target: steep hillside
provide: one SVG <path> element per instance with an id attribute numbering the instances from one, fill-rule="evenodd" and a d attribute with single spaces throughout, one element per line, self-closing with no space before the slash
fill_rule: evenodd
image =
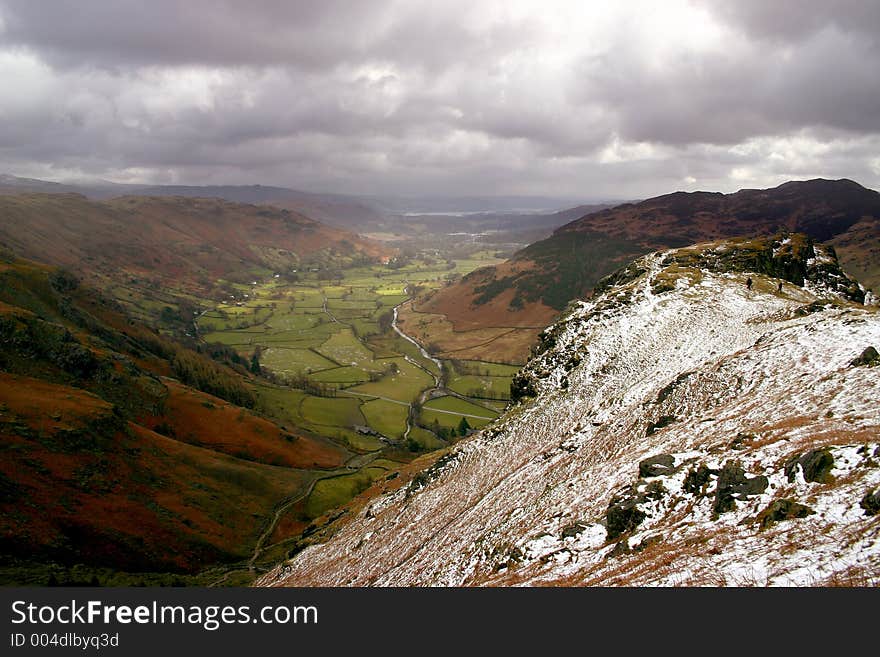
<path id="1" fill-rule="evenodd" d="M 832 252 L 800 236 L 724 241 L 647 255 L 605 281 L 593 300 L 574 303 L 566 317 L 541 335 L 541 349 L 516 380 L 519 402 L 492 426 L 453 448 L 424 471 L 351 508 L 347 518 L 314 539 L 315 543 L 262 579 L 262 585 L 877 585 L 880 575 L 880 320 L 875 301 L 841 271 Z"/>
<path id="2" fill-rule="evenodd" d="M 737 236 L 772 235 L 781 230 L 797 231 L 834 245 L 844 268 L 857 274 L 868 288 L 880 288 L 880 194 L 848 180 L 819 180 L 790 182 L 769 190 L 742 190 L 734 194 L 680 192 L 591 213 L 556 230 L 549 238 L 526 247 L 503 266 L 478 270 L 416 305 L 422 313 L 440 315 L 458 331 L 493 328 L 540 325 L 547 316 L 558 314 L 571 299 L 587 297 L 598 280 L 638 256 L 654 250 Z M 524 332 L 518 354 L 524 358 L 530 345 Z"/>
<path id="3" fill-rule="evenodd" d="M 381 220 L 385 213 L 379 210 L 369 202 L 357 197 L 338 194 L 304 192 L 288 188 L 262 185 L 206 185 L 202 186 L 172 185 L 123 184 L 102 180 L 86 180 L 64 183 L 0 174 L 0 195 L 26 192 L 67 193 L 81 194 L 92 200 L 104 200 L 129 195 L 157 197 L 179 197 L 220 199 L 241 204 L 264 204 L 285 208 L 331 225 L 356 230 L 363 224 Z"/>
<path id="4" fill-rule="evenodd" d="M 341 195 L 304 192 L 287 188 L 260 185 L 242 186 L 187 186 L 165 185 L 161 186 L 145 187 L 134 192 L 140 195 L 165 197 L 174 196 L 197 198 L 217 198 L 240 203 L 263 204 L 286 209 L 313 218 L 330 225 L 357 231 L 363 231 L 362 225 L 383 220 L 383 213 L 356 197 Z"/>
<path id="5" fill-rule="evenodd" d="M 49 264 L 67 266 L 105 287 L 122 282 L 145 288 L 167 289 L 199 296 L 217 292 L 218 281 L 248 281 L 257 273 L 285 272 L 307 265 L 332 266 L 367 260 L 386 253 L 383 246 L 337 228 L 329 227 L 297 213 L 273 207 L 240 204 L 216 199 L 172 197 L 122 197 L 96 203 L 76 194 L 0 194 L 0 242 L 22 257 Z"/>
<path id="6" fill-rule="evenodd" d="M 75 187 L 55 182 L 29 178 L 24 178 L 7 174 L 0 174 L 0 194 L 13 194 L 26 192 L 51 193 L 69 193 L 78 191 Z"/>
<path id="7" fill-rule="evenodd" d="M 339 469 L 353 454 L 329 441 L 289 430 L 256 414 L 250 374 L 232 359 L 225 365 L 184 347 L 127 318 L 115 302 L 87 288 L 68 272 L 13 258 L 7 253 L 0 257 L 0 483 L 0 582 L 45 584 L 47 576 L 81 563 L 88 573 L 119 571 L 193 573 L 218 564 L 247 561 L 279 502 L 305 492 L 316 477 Z"/>

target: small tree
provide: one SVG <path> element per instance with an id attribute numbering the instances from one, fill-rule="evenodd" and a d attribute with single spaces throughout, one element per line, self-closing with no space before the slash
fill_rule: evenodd
<path id="1" fill-rule="evenodd" d="M 251 372 L 255 374 L 260 375 L 262 371 L 260 363 L 261 348 L 257 345 L 251 358 L 250 368 Z"/>
<path id="2" fill-rule="evenodd" d="M 466 417 L 463 416 L 460 421 L 458 425 L 458 434 L 461 436 L 466 436 L 471 429 L 471 427 L 468 422 Z"/>

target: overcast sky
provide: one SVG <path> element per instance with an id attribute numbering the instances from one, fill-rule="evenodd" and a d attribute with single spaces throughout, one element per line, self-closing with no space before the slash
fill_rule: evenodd
<path id="1" fill-rule="evenodd" d="M 259 0 L 0 0 L 0 172 L 53 179 L 94 176 L 121 182 L 275 184 L 316 191 L 412 195 L 525 194 L 591 199 L 644 197 L 679 189 L 733 190 L 813 177 L 849 177 L 869 187 L 880 188 L 880 1 L 776 0 L 625 2 L 473 0 L 323 1 Z"/>

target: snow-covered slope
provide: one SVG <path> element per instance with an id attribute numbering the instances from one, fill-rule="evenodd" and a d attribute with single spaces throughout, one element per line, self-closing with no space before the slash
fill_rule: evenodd
<path id="1" fill-rule="evenodd" d="M 564 319 L 543 334 L 543 352 L 532 359 L 517 381 L 518 394 L 527 397 L 486 430 L 463 442 L 406 485 L 355 508 L 324 543 L 311 546 L 261 579 L 262 585 L 749 585 L 878 584 L 880 571 L 880 359 L 868 347 L 880 348 L 880 314 L 875 306 L 843 298 L 863 299 L 865 294 L 839 271 L 833 255 L 796 240 L 718 243 L 646 256 L 610 279 L 593 301 L 576 303 Z"/>

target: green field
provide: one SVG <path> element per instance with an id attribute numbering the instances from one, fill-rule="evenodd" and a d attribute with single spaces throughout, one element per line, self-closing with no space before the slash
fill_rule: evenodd
<path id="1" fill-rule="evenodd" d="M 462 417 L 466 417 L 470 426 L 476 428 L 484 426 L 496 417 L 498 413 L 479 405 L 451 396 L 445 396 L 428 401 L 423 405 L 421 415 L 421 424 L 430 426 L 435 422 L 442 427 L 457 427 Z"/>
<path id="2" fill-rule="evenodd" d="M 453 361 L 453 366 L 456 371 L 463 375 L 494 376 L 511 378 L 520 370 L 520 366 L 514 366 L 505 364 L 480 361 L 473 361 L 465 360 L 463 361 Z"/>
<path id="3" fill-rule="evenodd" d="M 235 283 L 236 296 L 202 314 L 198 320 L 201 337 L 207 342 L 219 342 L 237 349 L 246 360 L 259 350 L 261 367 L 275 376 L 277 385 L 258 387 L 264 412 L 296 428 L 334 439 L 357 451 L 374 451 L 389 447 L 380 436 L 416 451 L 432 450 L 448 444 L 426 428 L 410 427 L 409 441 L 401 441 L 407 427 L 408 405 L 417 400 L 423 391 L 434 386 L 439 367 L 389 328 L 391 308 L 410 298 L 405 289 L 440 286 L 450 269 L 415 257 L 402 267 L 363 265 L 342 270 L 339 277 L 321 281 L 319 272 L 301 270 L 295 283 L 274 277 L 270 272 L 251 272 L 246 283 Z M 454 361 L 449 368 L 449 389 L 465 396 L 473 395 L 475 402 L 500 408 L 509 392 L 509 380 L 517 368 L 475 361 Z M 494 419 L 498 412 L 486 407 L 451 398 L 427 403 L 420 422 L 427 426 L 436 419 L 440 427 L 457 426 L 461 416 L 437 411 L 449 411 Z M 489 252 L 480 252 L 455 263 L 460 274 L 497 261 Z M 488 420 L 472 417 L 468 422 L 475 427 L 484 425 Z M 142 304 L 161 305 L 161 299 L 140 300 Z M 368 428 L 380 435 L 369 435 Z"/>
<path id="4" fill-rule="evenodd" d="M 284 374 L 293 373 L 309 373 L 338 368 L 337 364 L 313 350 L 283 346 L 271 346 L 262 352 L 261 364 L 275 372 Z"/>
<path id="5" fill-rule="evenodd" d="M 387 374 L 378 381 L 368 383 L 354 387 L 353 391 L 380 397 L 385 397 L 397 401 L 409 403 L 415 400 L 421 391 L 433 385 L 433 378 L 422 369 L 410 363 L 403 358 L 393 358 L 382 362 L 393 363 L 397 366 L 397 372 Z"/>
<path id="6" fill-rule="evenodd" d="M 305 514 L 310 518 L 315 518 L 330 510 L 347 502 L 370 486 L 373 481 L 387 474 L 390 469 L 382 467 L 375 467 L 371 466 L 362 469 L 356 473 L 323 479 L 317 482 L 305 505 Z"/>
<path id="7" fill-rule="evenodd" d="M 342 366 L 353 366 L 372 371 L 376 369 L 373 353 L 363 345 L 350 328 L 345 328 L 334 333 L 315 350 L 324 356 Z"/>
<path id="8" fill-rule="evenodd" d="M 414 444 L 418 446 L 418 450 L 423 451 L 428 451 L 438 449 L 444 447 L 447 443 L 432 432 L 421 427 L 417 426 L 413 426 L 410 431 L 409 438 Z"/>
<path id="9" fill-rule="evenodd" d="M 370 377 L 369 373 L 360 368 L 352 366 L 346 367 L 338 367 L 326 370 L 313 374 L 310 378 L 311 380 L 334 385 L 339 388 L 345 388 L 369 381 Z"/>
<path id="10" fill-rule="evenodd" d="M 300 411 L 303 418 L 311 424 L 330 426 L 346 426 L 363 425 L 365 421 L 360 410 L 360 402 L 355 399 L 342 397 L 338 398 L 327 398 L 307 396 L 301 402 Z"/>
<path id="11" fill-rule="evenodd" d="M 273 332 L 278 331 L 307 331 L 313 328 L 321 322 L 320 318 L 313 314 L 297 313 L 295 309 L 289 309 L 281 313 L 277 313 L 273 316 L 270 327 Z"/>
<path id="12" fill-rule="evenodd" d="M 379 399 L 364 402 L 360 409 L 370 427 L 388 437 L 394 439 L 401 439 L 405 431 L 409 407 L 404 405 Z"/>
<path id="13" fill-rule="evenodd" d="M 450 379 L 449 386 L 450 389 L 462 395 L 475 398 L 486 398 L 494 400 L 505 400 L 509 398 L 510 378 L 504 377 L 487 377 L 461 376 Z"/>
<path id="14" fill-rule="evenodd" d="M 461 395 L 479 400 L 483 403 L 490 401 L 505 403 L 510 399 L 510 382 L 520 367 L 495 363 L 476 361 L 446 361 L 449 373 L 447 384 L 451 390 Z"/>

